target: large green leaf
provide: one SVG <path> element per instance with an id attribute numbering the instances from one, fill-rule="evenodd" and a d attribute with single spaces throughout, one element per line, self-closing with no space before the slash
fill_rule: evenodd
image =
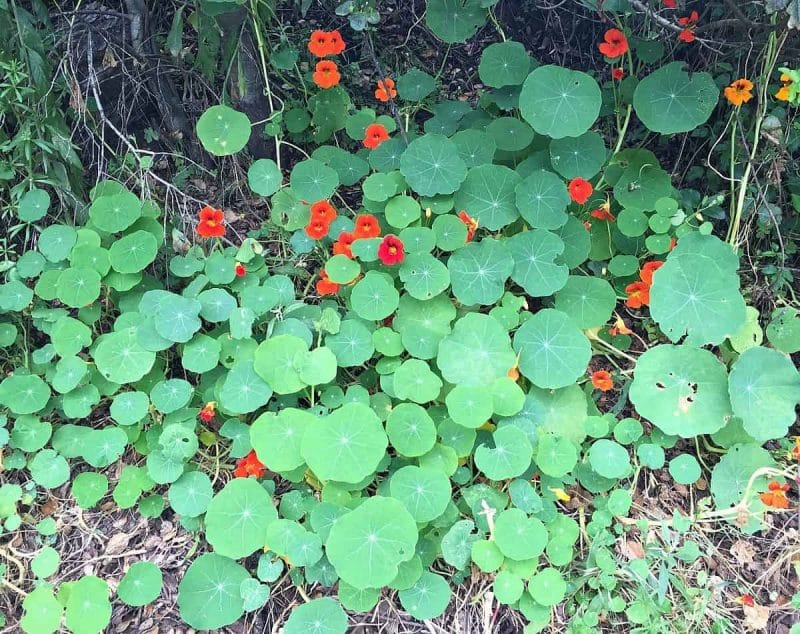
<path id="1" fill-rule="evenodd" d="M 549 229 L 557 229 L 565 224 L 569 217 L 566 210 L 571 200 L 566 185 L 563 180 L 551 172 L 544 170 L 539 170 L 532 173 L 516 186 L 516 204 L 523 218 L 534 228 Z"/>
<path id="2" fill-rule="evenodd" d="M 459 302 L 465 305 L 489 305 L 494 303 L 503 295 L 505 283 L 514 269 L 514 261 L 508 249 L 502 241 L 486 238 L 478 243 L 472 242 L 453 253 L 448 260 L 447 264 L 450 274 L 453 294 Z"/>
<path id="3" fill-rule="evenodd" d="M 468 39 L 484 24 L 488 12 L 483 7 L 481 0 L 427 0 L 426 24 L 435 35 L 445 42 L 451 44 L 464 42 Z"/>
<path id="4" fill-rule="evenodd" d="M 403 153 L 400 162 L 400 171 L 410 187 L 417 193 L 423 196 L 434 196 L 438 194 L 451 194 L 459 188 L 467 175 L 467 168 L 460 156 L 457 148 L 451 140 L 441 134 L 427 134 L 412 141 Z"/>
<path id="5" fill-rule="evenodd" d="M 633 105 L 637 115 L 644 125 L 650 130 L 664 134 L 671 134 L 691 131 L 708 120 L 717 103 L 720 91 L 711 75 L 706 72 L 697 72 L 690 74 L 683 70 L 684 62 L 672 62 L 658 69 L 639 82 L 633 95 Z"/>
<path id="6" fill-rule="evenodd" d="M 527 77 L 530 66 L 530 57 L 522 44 L 514 41 L 506 41 L 489 45 L 483 50 L 479 66 L 479 75 L 483 83 L 488 86 L 498 88 L 511 85 L 521 85 Z"/>
<path id="7" fill-rule="evenodd" d="M 225 105 L 216 105 L 207 109 L 198 120 L 196 126 L 196 132 L 203 146 L 207 151 L 216 156 L 226 156 L 237 153 L 244 148 L 249 140 L 251 132 L 251 124 L 246 114 L 237 111 Z"/>
<path id="8" fill-rule="evenodd" d="M 189 567 L 178 586 L 178 601 L 181 617 L 191 627 L 202 630 L 216 630 L 236 622 L 244 612 L 244 601 L 240 593 L 241 582 L 251 577 L 246 569 L 230 559 L 214 553 L 200 555 Z"/>
<path id="9" fill-rule="evenodd" d="M 515 190 L 521 179 L 515 171 L 501 165 L 482 165 L 470 169 L 465 180 L 455 196 L 455 205 L 457 210 L 464 210 L 479 222 L 479 226 L 495 231 L 508 225 L 518 218 L 519 214 L 515 202 Z"/>
<path id="10" fill-rule="evenodd" d="M 546 297 L 563 288 L 568 279 L 569 267 L 565 264 L 557 263 L 556 259 L 564 252 L 564 242 L 555 234 L 542 229 L 533 230 L 519 233 L 507 240 L 507 245 L 512 254 L 514 262 L 514 269 L 511 276 L 512 280 L 521 286 L 527 294 L 536 297 Z"/>
<path id="11" fill-rule="evenodd" d="M 598 117 L 602 100 L 599 86 L 593 78 L 585 73 L 551 65 L 543 65 L 532 71 L 524 83 L 520 97 L 520 108 L 523 118 L 528 121 L 537 133 L 546 135 L 555 139 L 580 136 L 592 126 Z"/>

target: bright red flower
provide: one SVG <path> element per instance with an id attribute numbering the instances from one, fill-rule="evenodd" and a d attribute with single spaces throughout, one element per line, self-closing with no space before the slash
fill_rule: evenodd
<path id="1" fill-rule="evenodd" d="M 341 77 L 337 65 L 332 61 L 328 60 L 324 60 L 317 63 L 313 75 L 313 80 L 316 85 L 323 89 L 329 89 L 339 84 Z"/>
<path id="2" fill-rule="evenodd" d="M 647 285 L 651 286 L 653 282 L 653 274 L 665 263 L 662 261 L 652 261 L 644 264 L 641 269 L 639 274 L 642 281 Z"/>
<path id="3" fill-rule="evenodd" d="M 238 461 L 234 474 L 236 478 L 253 476 L 258 479 L 264 476 L 266 470 L 265 466 L 258 458 L 254 450 L 251 450 L 246 457 Z"/>
<path id="4" fill-rule="evenodd" d="M 774 508 L 785 509 L 789 508 L 789 501 L 785 494 L 790 490 L 789 484 L 780 484 L 779 482 L 772 480 L 768 486 L 768 491 L 760 494 L 761 501 L 766 505 Z"/>
<path id="5" fill-rule="evenodd" d="M 368 214 L 363 214 L 356 217 L 355 224 L 354 235 L 355 239 L 380 237 L 381 232 L 380 226 L 375 216 Z"/>
<path id="6" fill-rule="evenodd" d="M 626 303 L 628 307 L 636 309 L 649 305 L 650 298 L 649 294 L 650 290 L 650 286 L 644 282 L 640 281 L 636 281 L 626 286 L 625 291 L 628 296 Z"/>
<path id="7" fill-rule="evenodd" d="M 224 214 L 221 210 L 206 206 L 199 211 L 199 220 L 197 228 L 197 234 L 203 238 L 222 237 L 225 235 Z"/>
<path id="8" fill-rule="evenodd" d="M 680 25 L 685 27 L 678 35 L 679 39 L 687 43 L 693 42 L 696 38 L 694 31 L 696 24 L 699 19 L 699 15 L 697 11 L 692 11 L 689 17 L 681 17 L 678 21 Z"/>
<path id="9" fill-rule="evenodd" d="M 677 4 L 676 0 L 663 0 L 663 4 L 668 8 L 671 9 L 675 9 L 677 8 Z"/>
<path id="10" fill-rule="evenodd" d="M 738 604 L 744 606 L 751 607 L 755 607 L 755 601 L 753 596 L 749 594 L 744 594 L 734 600 Z"/>
<path id="11" fill-rule="evenodd" d="M 316 283 L 316 287 L 317 293 L 321 296 L 334 294 L 338 292 L 340 285 L 334 282 L 329 279 L 325 270 L 321 268 L 320 273 L 320 278 Z"/>
<path id="12" fill-rule="evenodd" d="M 615 216 L 611 213 L 610 208 L 610 202 L 608 199 L 605 203 L 598 208 L 590 212 L 591 216 L 600 220 L 608 222 L 612 222 L 615 220 Z"/>
<path id="13" fill-rule="evenodd" d="M 321 30 L 315 30 L 311 35 L 308 44 L 309 51 L 316 57 L 323 58 L 330 54 L 330 46 L 329 33 Z"/>
<path id="14" fill-rule="evenodd" d="M 330 228 L 330 224 L 322 220 L 312 218 L 309 223 L 305 228 L 306 235 L 315 240 L 319 240 L 327 236 Z"/>
<path id="15" fill-rule="evenodd" d="M 605 370 L 600 370 L 592 373 L 591 378 L 591 382 L 594 387 L 604 392 L 612 390 L 614 386 L 613 380 L 611 374 Z"/>
<path id="16" fill-rule="evenodd" d="M 345 50 L 346 44 L 338 30 L 328 32 L 328 55 L 339 55 Z"/>
<path id="17" fill-rule="evenodd" d="M 246 268 L 243 263 L 237 262 L 234 268 L 236 277 L 242 277 L 246 276 L 247 272 Z"/>
<path id="18" fill-rule="evenodd" d="M 628 42 L 624 33 L 618 29 L 612 28 L 607 30 L 604 36 L 604 42 L 598 45 L 598 48 L 602 54 L 609 58 L 617 58 L 627 53 L 629 49 Z"/>
<path id="19" fill-rule="evenodd" d="M 459 219 L 467 226 L 467 242 L 472 241 L 477 230 L 479 225 L 478 221 L 470 216 L 465 210 L 461 210 L 458 215 Z"/>
<path id="20" fill-rule="evenodd" d="M 397 264 L 402 263 L 404 259 L 404 247 L 402 241 L 396 236 L 389 234 L 383 238 L 383 240 L 379 246 L 377 253 L 379 258 L 384 265 L 391 266 Z"/>
<path id="21" fill-rule="evenodd" d="M 337 216 L 337 210 L 326 200 L 320 200 L 311 205 L 310 210 L 310 221 L 319 220 L 327 224 L 333 223 Z"/>
<path id="22" fill-rule="evenodd" d="M 569 194 L 572 200 L 580 204 L 585 204 L 593 192 L 593 187 L 587 180 L 578 177 L 570 180 L 568 187 Z"/>
<path id="23" fill-rule="evenodd" d="M 390 138 L 387 129 L 381 124 L 374 123 L 367 126 L 365 130 L 365 135 L 363 141 L 363 145 L 367 148 L 373 150 L 377 148 L 382 143 Z"/>
<path id="24" fill-rule="evenodd" d="M 397 92 L 395 88 L 395 83 L 393 79 L 389 78 L 385 78 L 377 82 L 377 87 L 374 94 L 377 99 L 383 102 L 387 102 L 397 96 Z"/>
<path id="25" fill-rule="evenodd" d="M 613 79 L 618 81 L 623 79 L 625 74 L 624 69 L 620 67 L 618 68 L 613 68 L 611 71 L 611 75 Z"/>
<path id="26" fill-rule="evenodd" d="M 198 415 L 198 418 L 205 423 L 209 423 L 213 421 L 215 417 L 216 406 L 216 402 L 212 401 L 206 404 L 200 411 Z"/>
<path id="27" fill-rule="evenodd" d="M 352 243 L 355 239 L 354 235 L 350 232 L 342 231 L 339 235 L 337 240 L 333 244 L 332 251 L 334 255 L 343 255 L 350 259 L 353 259 L 353 254 L 351 248 Z"/>

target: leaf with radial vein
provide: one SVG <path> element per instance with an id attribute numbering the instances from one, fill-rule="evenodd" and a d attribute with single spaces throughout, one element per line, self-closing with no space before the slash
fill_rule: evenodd
<path id="1" fill-rule="evenodd" d="M 566 179 L 570 180 L 577 177 L 590 179 L 596 176 L 606 161 L 607 149 L 602 136 L 596 132 L 591 131 L 577 137 L 567 137 L 560 139 L 555 139 L 551 142 L 549 147 L 551 163 L 556 171 Z"/>
<path id="2" fill-rule="evenodd" d="M 600 88 L 595 80 L 585 73 L 551 65 L 537 67 L 524 82 L 520 98 L 520 108 L 523 118 L 531 124 L 535 131 L 555 139 L 579 136 L 587 131 L 595 122 L 599 114 L 602 101 Z"/>
<path id="3" fill-rule="evenodd" d="M 358 483 L 375 471 L 388 445 L 388 440 L 380 420 L 370 407 L 360 403 L 347 403 L 327 416 L 317 420 L 308 429 L 302 441 L 301 452 L 304 459 L 318 479 L 350 483 Z"/>
<path id="4" fill-rule="evenodd" d="M 436 356 L 440 340 L 451 332 L 451 322 L 456 318 L 456 310 L 452 302 L 446 294 L 440 294 L 429 300 L 425 301 L 416 299 L 405 293 L 400 300 L 398 309 L 393 324 L 393 329 L 400 333 L 403 346 L 411 356 L 421 359 L 430 359 Z"/>
<path id="5" fill-rule="evenodd" d="M 218 554 L 235 559 L 245 557 L 264 547 L 267 526 L 279 517 L 268 492 L 253 478 L 235 478 L 227 483 L 223 489 L 215 495 L 209 504 L 205 516 L 206 538 Z"/>
<path id="6" fill-rule="evenodd" d="M 358 316 L 366 320 L 380 320 L 386 318 L 396 310 L 399 300 L 399 293 L 395 288 L 389 276 L 377 271 L 369 271 L 353 288 L 351 295 L 351 305 Z"/>
<path id="7" fill-rule="evenodd" d="M 309 601 L 293 609 L 283 629 L 284 634 L 344 634 L 347 630 L 347 616 L 343 609 L 333 598 L 324 597 Z"/>
<path id="8" fill-rule="evenodd" d="M 540 170 L 531 174 L 516 186 L 516 204 L 523 218 L 534 228 L 549 229 L 557 229 L 565 224 L 569 217 L 566 210 L 571 200 L 566 185 L 562 179 L 551 172 L 544 170 Z"/>
<path id="9" fill-rule="evenodd" d="M 475 449 L 474 460 L 476 465 L 490 480 L 504 480 L 519 476 L 530 466 L 532 454 L 532 447 L 525 433 L 515 426 L 507 426 L 496 430 L 492 435 L 493 447 L 482 444 Z"/>
<path id="10" fill-rule="evenodd" d="M 555 296 L 555 308 L 568 315 L 580 328 L 584 329 L 602 326 L 609 320 L 616 304 L 616 294 L 610 284 L 602 278 L 585 276 L 569 276 L 564 287 Z"/>
<path id="11" fill-rule="evenodd" d="M 485 85 L 497 88 L 511 85 L 516 86 L 520 85 L 526 80 L 530 65 L 530 57 L 522 44 L 514 41 L 507 41 L 491 44 L 483 50 L 479 66 L 479 76 Z"/>
<path id="12" fill-rule="evenodd" d="M 694 232 L 683 236 L 668 257 L 665 264 L 654 273 L 650 296 L 651 300 L 650 307 L 652 317 L 671 341 L 676 342 L 686 334 L 685 344 L 692 346 L 720 343 L 730 336 L 735 334 L 746 321 L 746 309 L 744 300 L 739 290 L 738 257 L 728 245 L 715 236 Z"/>
<path id="13" fill-rule="evenodd" d="M 514 263 L 508 248 L 501 242 L 487 237 L 478 243 L 470 243 L 453 253 L 446 264 L 450 274 L 453 294 L 459 302 L 467 306 L 479 304 L 484 305 L 493 304 L 503 295 L 506 281 L 513 271 Z"/>
<path id="14" fill-rule="evenodd" d="M 138 342 L 137 328 L 126 328 L 103 336 L 94 350 L 93 354 L 97 368 L 106 379 L 118 384 L 135 383 L 145 376 L 151 370 L 156 358 L 156 354 L 143 348 Z"/>
<path id="15" fill-rule="evenodd" d="M 112 268 L 119 273 L 136 273 L 143 270 L 155 260 L 158 247 L 158 242 L 155 236 L 148 231 L 138 230 L 114 242 L 109 249 L 109 257 Z"/>
<path id="16" fill-rule="evenodd" d="M 236 363 L 231 367 L 219 392 L 220 406 L 232 414 L 244 414 L 253 412 L 266 404 L 272 395 L 272 388 L 255 372 L 253 360 L 244 360 Z"/>
<path id="17" fill-rule="evenodd" d="M 328 559 L 345 582 L 358 589 L 383 587 L 395 578 L 400 564 L 413 558 L 415 554 L 415 547 L 419 536 L 416 522 L 400 501 L 388 497 L 369 497 L 353 510 L 340 517 L 332 527 L 325 548 Z"/>
<path id="18" fill-rule="evenodd" d="M 796 419 L 795 412 L 800 400 L 800 375 L 790 357 L 776 350 L 760 347 L 747 349 L 732 366 L 729 378 L 729 392 L 734 414 L 742 419 L 745 431 L 756 440 L 762 443 L 768 440 L 784 437 Z"/>
<path id="19" fill-rule="evenodd" d="M 470 169 L 465 180 L 455 195 L 455 209 L 465 211 L 479 222 L 479 226 L 494 231 L 501 229 L 520 217 L 515 202 L 515 189 L 522 179 L 514 170 L 498 165 L 482 165 Z"/>
<path id="20" fill-rule="evenodd" d="M 650 421 L 666 434 L 688 438 L 702 434 L 711 434 L 723 428 L 731 418 L 731 405 L 728 394 L 728 379 L 725 367 L 711 352 L 686 346 L 659 345 L 651 348 L 639 357 L 629 393 L 630 400 L 640 415 Z"/>
<path id="21" fill-rule="evenodd" d="M 508 334 L 499 322 L 491 316 L 478 313 L 468 313 L 456 322 L 452 332 L 441 340 L 438 351 L 437 364 L 445 380 L 455 385 L 480 387 L 487 386 L 499 377 L 506 376 L 509 369 L 515 365 L 516 357 L 511 347 Z"/>
<path id="22" fill-rule="evenodd" d="M 400 162 L 400 171 L 410 187 L 417 193 L 423 196 L 434 196 L 438 194 L 451 194 L 459 188 L 467 175 L 466 165 L 459 155 L 458 150 L 454 143 L 445 136 L 437 134 L 427 134 L 412 141 L 402 154 Z"/>
<path id="23" fill-rule="evenodd" d="M 402 502 L 417 523 L 423 523 L 431 521 L 443 514 L 451 498 L 451 487 L 449 478 L 443 471 L 410 465 L 400 469 L 393 474 L 390 480 L 390 492 L 392 497 Z"/>
<path id="24" fill-rule="evenodd" d="M 228 558 L 214 553 L 208 553 L 200 556 L 190 565 L 179 584 L 177 601 L 182 619 L 193 628 L 201 630 L 217 630 L 233 623 L 239 619 L 244 612 L 244 602 L 240 593 L 241 582 L 251 577 L 245 568 Z"/>
<path id="25" fill-rule="evenodd" d="M 519 368 L 521 373 L 535 385 L 542 388 L 555 389 L 569 385 L 584 373 L 591 356 L 591 345 L 586 337 L 568 315 L 553 309 L 542 309 L 525 322 L 514 335 L 514 349 L 519 355 Z"/>
<path id="26" fill-rule="evenodd" d="M 250 428 L 250 441 L 259 459 L 272 471 L 281 472 L 290 471 L 299 467 L 304 463 L 301 449 L 306 430 L 317 422 L 317 417 L 306 411 L 293 408 L 284 408 L 277 413 L 267 412 L 260 415 L 252 424 Z"/>
<path id="27" fill-rule="evenodd" d="M 484 24 L 486 17 L 486 10 L 480 0 L 427 0 L 426 24 L 437 37 L 446 43 L 451 44 L 464 42 L 472 36 Z"/>
<path id="28" fill-rule="evenodd" d="M 513 257 L 514 263 L 514 269 L 511 276 L 512 280 L 521 286 L 528 295 L 535 297 L 547 297 L 562 288 L 568 279 L 569 268 L 566 264 L 556 263 L 556 259 L 564 252 L 564 242 L 555 234 L 543 229 L 536 229 L 519 233 L 508 239 L 506 243 Z"/>
<path id="29" fill-rule="evenodd" d="M 408 254 L 399 271 L 401 280 L 407 292 L 413 297 L 419 300 L 428 300 L 441 293 L 450 286 L 450 274 L 448 269 L 440 260 L 429 253 Z"/>

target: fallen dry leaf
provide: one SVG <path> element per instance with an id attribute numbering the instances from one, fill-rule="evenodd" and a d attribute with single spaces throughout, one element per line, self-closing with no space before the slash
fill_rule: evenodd
<path id="1" fill-rule="evenodd" d="M 126 533 L 117 533 L 110 538 L 106 546 L 106 554 L 111 555 L 116 555 L 122 553 L 127 547 L 131 537 Z"/>
<path id="2" fill-rule="evenodd" d="M 761 630 L 767 628 L 770 612 L 769 607 L 756 604 L 752 606 L 743 606 L 744 615 L 745 615 L 744 625 L 749 630 Z"/>
<path id="3" fill-rule="evenodd" d="M 645 552 L 643 546 L 639 541 L 632 539 L 623 539 L 619 544 L 619 552 L 629 560 L 638 559 L 643 559 L 645 556 Z"/>
<path id="4" fill-rule="evenodd" d="M 735 558 L 739 564 L 748 564 L 753 562 L 756 551 L 754 547 L 748 542 L 744 540 L 738 540 L 730 547 L 730 552 Z"/>

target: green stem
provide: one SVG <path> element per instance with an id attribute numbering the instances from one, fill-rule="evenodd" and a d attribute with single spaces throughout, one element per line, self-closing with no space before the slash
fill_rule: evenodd
<path id="1" fill-rule="evenodd" d="M 267 98 L 271 114 L 274 113 L 274 103 L 268 74 L 265 50 L 265 44 L 261 29 L 257 8 L 258 0 L 251 0 L 251 15 L 258 46 L 260 59 L 265 85 L 265 94 Z M 275 159 L 278 169 L 281 170 L 281 162 L 280 147 L 281 141 L 278 135 L 274 135 L 275 146 Z"/>

